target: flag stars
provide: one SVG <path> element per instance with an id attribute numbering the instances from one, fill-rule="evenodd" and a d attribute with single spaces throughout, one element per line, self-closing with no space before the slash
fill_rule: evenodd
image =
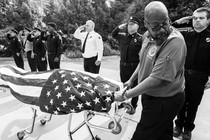
<path id="1" fill-rule="evenodd" d="M 51 91 L 47 91 L 47 94 L 46 94 L 48 98 L 51 94 Z"/>
<path id="2" fill-rule="evenodd" d="M 73 81 L 78 81 L 78 79 L 79 78 L 75 77 L 74 76 Z"/>
<path id="3" fill-rule="evenodd" d="M 81 86 L 81 84 L 77 84 L 76 87 L 78 90 Z"/>
<path id="4" fill-rule="evenodd" d="M 105 101 L 107 102 L 111 102 L 111 97 L 106 97 Z"/>
<path id="5" fill-rule="evenodd" d="M 81 110 L 82 107 L 83 109 L 83 104 L 78 103 L 77 107 Z"/>
<path id="6" fill-rule="evenodd" d="M 53 111 L 53 113 L 54 115 L 58 115 L 58 111 Z"/>
<path id="7" fill-rule="evenodd" d="M 92 86 L 89 82 L 85 85 L 87 85 L 87 87 L 92 87 Z"/>
<path id="8" fill-rule="evenodd" d="M 86 76 L 83 77 L 84 80 L 88 80 L 90 78 Z"/>
<path id="9" fill-rule="evenodd" d="M 62 73 L 61 78 L 63 78 L 67 75 L 65 74 L 63 74 Z"/>
<path id="10" fill-rule="evenodd" d="M 85 92 L 83 91 L 79 93 L 81 97 L 85 96 Z"/>
<path id="11" fill-rule="evenodd" d="M 90 90 L 91 94 L 94 94 L 94 91 L 92 90 Z"/>
<path id="12" fill-rule="evenodd" d="M 66 78 L 63 82 L 63 86 L 64 85 L 68 83 L 68 80 Z"/>
<path id="13" fill-rule="evenodd" d="M 108 94 L 112 95 L 112 91 L 108 90 L 107 92 L 106 90 L 107 96 Z"/>
<path id="14" fill-rule="evenodd" d="M 71 72 L 70 75 L 76 75 L 76 73 L 75 72 Z"/>
<path id="15" fill-rule="evenodd" d="M 49 109 L 47 105 L 45 105 L 45 108 L 48 112 Z"/>
<path id="16" fill-rule="evenodd" d="M 60 111 L 60 108 L 58 107 L 55 108 L 59 111 Z"/>
<path id="17" fill-rule="evenodd" d="M 54 84 L 58 83 L 57 82 L 57 80 L 55 79 L 51 82 Z"/>
<path id="18" fill-rule="evenodd" d="M 59 92 L 58 93 L 57 95 L 56 95 L 58 99 L 63 96 L 60 95 L 63 93 Z"/>
<path id="19" fill-rule="evenodd" d="M 59 89 L 59 86 L 57 86 L 53 89 L 55 89 L 55 91 Z"/>
<path id="20" fill-rule="evenodd" d="M 91 103 L 87 101 L 86 102 L 85 104 L 88 106 L 91 106 Z"/>
<path id="21" fill-rule="evenodd" d="M 98 87 L 99 86 L 94 86 L 94 90 L 96 90 Z"/>
<path id="22" fill-rule="evenodd" d="M 50 99 L 50 104 L 53 105 L 53 99 Z"/>
<path id="23" fill-rule="evenodd" d="M 76 112 L 75 109 L 70 109 L 70 112 L 75 113 Z"/>
<path id="24" fill-rule="evenodd" d="M 109 88 L 110 87 L 107 83 L 106 85 L 105 83 L 104 88 Z"/>
<path id="25" fill-rule="evenodd" d="M 96 97 L 94 100 L 95 104 L 100 103 L 99 98 Z"/>
<path id="26" fill-rule="evenodd" d="M 75 95 L 70 95 L 69 99 L 72 101 L 75 100 Z"/>
<path id="27" fill-rule="evenodd" d="M 65 101 L 63 101 L 61 105 L 64 107 L 68 106 L 67 105 L 67 102 Z"/>
<path id="28" fill-rule="evenodd" d="M 67 86 L 65 89 L 66 93 L 67 92 L 71 90 L 71 87 Z"/>

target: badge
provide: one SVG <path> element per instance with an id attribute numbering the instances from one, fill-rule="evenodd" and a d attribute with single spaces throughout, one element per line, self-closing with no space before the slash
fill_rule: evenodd
<path id="1" fill-rule="evenodd" d="M 210 38 L 207 37 L 206 40 L 206 42 L 210 42 Z"/>
<path id="2" fill-rule="evenodd" d="M 120 32 L 117 34 L 121 35 L 126 36 L 126 33 Z"/>
<path id="3" fill-rule="evenodd" d="M 157 47 L 155 45 L 151 47 L 148 52 L 148 57 L 152 59 L 152 57 L 156 54 L 157 50 Z"/>

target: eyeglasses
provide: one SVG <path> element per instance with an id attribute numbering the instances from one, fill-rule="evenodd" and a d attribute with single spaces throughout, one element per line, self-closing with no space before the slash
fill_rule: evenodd
<path id="1" fill-rule="evenodd" d="M 152 25 L 148 22 L 145 20 L 143 21 L 150 27 L 152 31 L 156 32 L 160 30 L 160 29 L 166 27 L 164 26 L 168 25 L 168 21 L 165 21 L 161 23 L 157 23 L 153 25 Z"/>

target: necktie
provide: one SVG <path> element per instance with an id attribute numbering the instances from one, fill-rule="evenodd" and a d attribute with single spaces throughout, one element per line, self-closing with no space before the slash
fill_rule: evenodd
<path id="1" fill-rule="evenodd" d="M 87 38 L 89 34 L 88 32 L 84 41 L 82 49 L 82 53 L 84 53 L 86 44 Z"/>

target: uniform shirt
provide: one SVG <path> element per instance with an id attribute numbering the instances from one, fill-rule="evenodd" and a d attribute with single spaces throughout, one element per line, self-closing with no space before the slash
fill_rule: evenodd
<path id="1" fill-rule="evenodd" d="M 146 37 L 143 41 L 142 48 L 139 55 L 139 61 L 140 59 L 139 65 L 140 67 L 138 75 L 138 81 L 139 83 L 148 77 L 153 77 L 164 81 L 168 83 L 166 84 L 149 90 L 144 93 L 151 96 L 162 97 L 169 97 L 174 95 L 180 92 L 184 91 L 184 65 L 187 51 L 186 49 L 186 45 L 183 37 L 179 31 L 172 27 L 173 31 L 172 32 L 166 40 L 165 42 L 160 45 L 162 46 L 157 46 L 154 41 L 152 41 L 151 37 Z M 164 45 L 164 47 L 160 52 L 158 56 L 156 56 L 161 47 L 163 47 Z M 148 32 L 145 33 L 148 34 Z"/>
<path id="2" fill-rule="evenodd" d="M 186 69 L 192 69 L 198 71 L 206 71 L 206 72 L 210 70 L 210 31 L 206 29 L 199 33 L 193 30 L 194 31 L 185 31 L 181 32 L 183 35 L 185 39 L 187 47 L 187 54 L 185 66 Z"/>
<path id="3" fill-rule="evenodd" d="M 82 54 L 84 58 L 89 58 L 97 56 L 97 60 L 100 61 L 101 61 L 103 54 L 103 43 L 102 38 L 97 32 L 93 31 L 91 31 L 88 36 L 86 42 L 85 50 L 83 54 Z M 75 31 L 74 36 L 74 37 L 81 40 L 82 44 L 81 46 L 83 46 L 83 44 L 87 35 L 87 32 L 81 32 L 81 31 L 79 28 Z"/>
<path id="4" fill-rule="evenodd" d="M 33 43 L 27 40 L 27 37 L 29 36 L 21 36 L 20 39 L 21 37 L 23 47 L 25 51 L 26 52 L 34 50 L 33 49 Z"/>
<path id="5" fill-rule="evenodd" d="M 32 42 L 33 42 L 33 53 L 35 53 L 35 54 L 40 56 L 41 57 L 45 57 L 46 53 L 45 45 L 42 41 L 40 37 L 40 36 L 34 38 L 33 36 L 32 38 L 30 33 L 27 39 Z"/>
<path id="6" fill-rule="evenodd" d="M 41 35 L 41 40 L 43 40 L 47 41 L 47 49 L 48 53 L 55 53 L 56 55 L 56 57 L 60 57 L 60 56 L 62 52 L 61 53 L 62 43 L 62 39 L 60 35 L 56 32 L 52 33 L 54 34 L 46 35 L 45 37 L 44 32 L 42 32 Z"/>
<path id="7" fill-rule="evenodd" d="M 20 41 L 19 42 L 18 37 L 10 37 L 10 34 L 7 34 L 8 41 L 9 39 L 10 41 L 10 48 L 12 52 L 13 55 L 16 55 L 16 53 L 20 53 L 22 49 L 22 47 Z"/>
<path id="8" fill-rule="evenodd" d="M 112 32 L 112 37 L 118 41 L 119 45 L 120 54 L 120 58 L 122 62 L 131 63 L 137 63 L 139 62 L 139 58 L 138 54 L 141 48 L 142 42 L 142 35 L 138 33 L 133 33 L 135 34 L 130 35 L 127 30 L 127 27 L 123 29 L 119 29 L 119 27 L 116 27 Z"/>

